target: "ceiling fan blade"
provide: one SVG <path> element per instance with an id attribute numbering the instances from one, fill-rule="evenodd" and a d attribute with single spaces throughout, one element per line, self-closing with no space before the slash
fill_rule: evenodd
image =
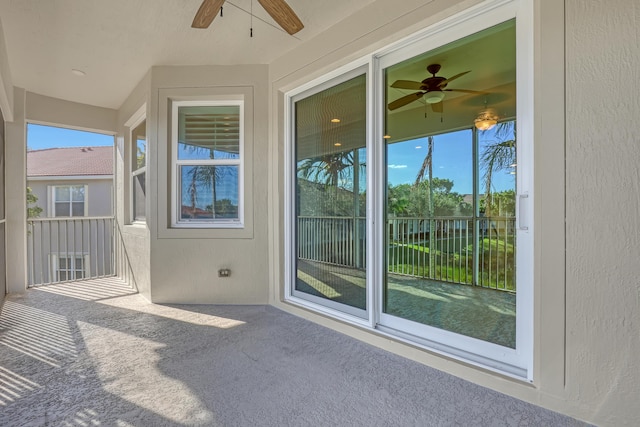
<path id="1" fill-rule="evenodd" d="M 438 84 L 439 87 L 443 87 L 444 86 L 448 83 L 472 71 L 470 70 L 458 74 L 451 77 L 442 81 Z"/>
<path id="2" fill-rule="evenodd" d="M 392 102 L 388 105 L 389 110 L 394 110 L 415 101 L 421 98 L 426 93 L 422 92 L 415 92 L 417 93 L 410 94 L 400 98 Z"/>
<path id="3" fill-rule="evenodd" d="M 298 17 L 285 0 L 258 0 L 263 7 L 276 22 L 288 33 L 292 35 L 303 29 L 304 26 Z"/>
<path id="4" fill-rule="evenodd" d="M 443 113 L 443 103 L 442 101 L 440 102 L 431 104 L 432 110 L 433 112 L 438 113 Z"/>
<path id="5" fill-rule="evenodd" d="M 419 82 L 404 80 L 398 80 L 391 84 L 391 87 L 401 89 L 419 90 L 423 88 L 423 83 Z"/>
<path id="6" fill-rule="evenodd" d="M 482 94 L 487 95 L 490 93 L 488 92 L 481 91 L 462 89 L 442 89 L 445 91 L 449 91 L 460 92 L 476 94 Z"/>
<path id="7" fill-rule="evenodd" d="M 196 14 L 192 23 L 192 28 L 196 28 L 203 29 L 208 28 L 212 22 L 219 12 L 225 0 L 204 0 L 201 5 Z"/>

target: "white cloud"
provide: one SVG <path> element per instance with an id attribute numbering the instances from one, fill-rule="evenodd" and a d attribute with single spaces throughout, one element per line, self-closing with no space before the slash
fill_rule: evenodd
<path id="1" fill-rule="evenodd" d="M 387 166 L 389 167 L 387 168 L 394 169 L 401 169 L 409 167 L 406 165 L 399 165 L 391 164 Z"/>

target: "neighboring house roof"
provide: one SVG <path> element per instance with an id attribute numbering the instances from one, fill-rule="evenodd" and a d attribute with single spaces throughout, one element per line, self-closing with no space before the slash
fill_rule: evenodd
<path id="1" fill-rule="evenodd" d="M 39 150 L 31 150 L 27 152 L 27 177 L 62 176 L 78 176 L 113 175 L 113 147 L 109 146 L 95 146 L 91 147 L 54 148 Z"/>
<path id="2" fill-rule="evenodd" d="M 211 217 L 212 213 L 211 211 L 207 211 L 199 208 L 182 205 L 181 208 L 182 216 L 189 218 L 206 218 Z"/>

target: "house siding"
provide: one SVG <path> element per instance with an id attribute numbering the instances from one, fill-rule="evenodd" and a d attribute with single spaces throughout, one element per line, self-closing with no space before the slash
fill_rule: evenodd
<path id="1" fill-rule="evenodd" d="M 93 180 L 55 180 L 57 179 L 33 181 L 28 179 L 27 186 L 31 188 L 33 193 L 38 199 L 36 205 L 43 209 L 41 217 L 54 217 L 53 212 L 50 211 L 51 204 L 49 199 L 51 195 L 49 188 L 52 186 L 87 185 L 87 190 L 85 203 L 87 204 L 87 216 L 111 216 L 113 213 L 112 204 L 113 194 L 113 179 L 109 177 L 107 179 Z"/>

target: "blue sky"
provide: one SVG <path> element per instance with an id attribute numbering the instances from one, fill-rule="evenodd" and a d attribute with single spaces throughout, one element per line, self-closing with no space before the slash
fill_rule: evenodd
<path id="1" fill-rule="evenodd" d="M 79 147 L 84 146 L 114 146 L 114 136 L 61 128 L 31 124 L 27 124 L 27 145 L 29 150 L 37 150 L 49 148 Z"/>
<path id="2" fill-rule="evenodd" d="M 472 133 L 470 129 L 441 135 L 434 136 L 433 162 L 433 178 L 450 179 L 454 184 L 452 191 L 462 194 L 471 194 L 473 186 L 472 153 Z M 428 147 L 427 138 L 414 139 L 388 145 L 387 157 L 388 163 L 388 180 L 391 185 L 414 184 L 418 172 L 427 154 Z M 499 191 L 515 189 L 515 175 L 511 174 L 512 170 L 495 172 L 492 180 L 494 191 Z M 480 137 L 480 150 L 484 144 L 493 142 L 493 134 L 488 132 Z"/>
<path id="3" fill-rule="evenodd" d="M 452 191 L 462 194 L 468 194 L 472 192 L 472 174 L 471 133 L 470 129 L 436 136 L 434 141 L 433 164 L 433 176 L 451 180 L 455 183 Z M 48 126 L 29 124 L 27 128 L 27 144 L 29 149 L 34 150 L 54 148 L 85 146 L 111 146 L 115 143 L 113 136 L 101 134 Z M 416 175 L 427 153 L 427 138 L 416 139 L 388 145 L 388 178 L 390 183 L 394 185 L 406 183 L 412 184 L 416 180 Z M 514 189 L 515 183 L 515 176 L 508 171 L 498 171 L 493 178 L 494 191 Z M 491 141 L 492 136 L 489 132 L 484 135 L 485 141 Z M 481 137 L 481 147 L 483 142 Z"/>

